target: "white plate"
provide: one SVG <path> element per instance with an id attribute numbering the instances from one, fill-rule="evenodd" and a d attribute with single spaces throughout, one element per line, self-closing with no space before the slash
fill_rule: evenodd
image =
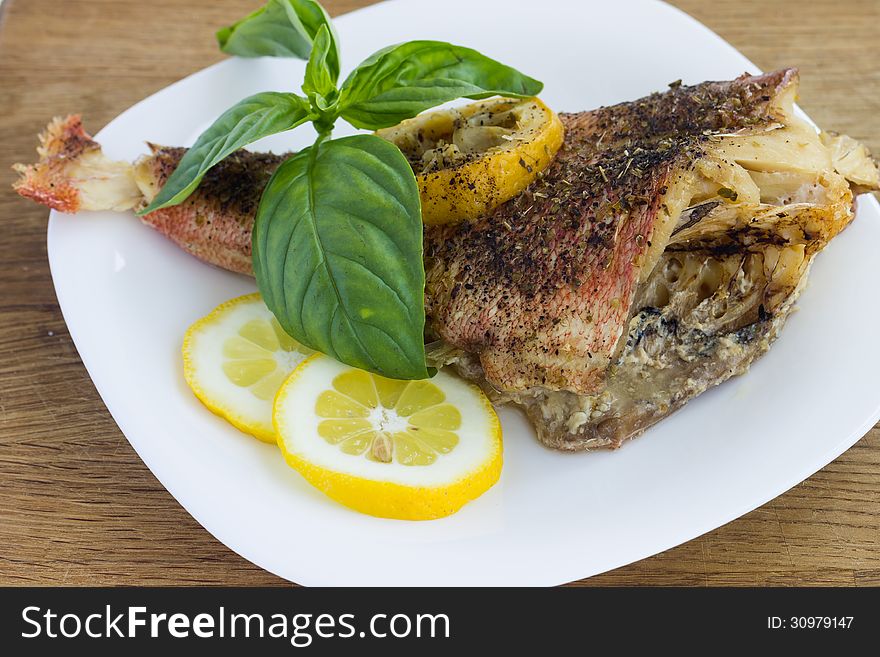
<path id="1" fill-rule="evenodd" d="M 252 280 L 202 265 L 130 215 L 98 213 L 78 217 L 52 213 L 48 234 L 49 258 L 59 301 L 78 351 L 114 419 L 146 464 L 169 491 L 214 536 L 252 562 L 283 577 L 308 585 L 551 585 L 592 575 L 655 554 L 721 525 L 770 500 L 830 462 L 867 432 L 880 416 L 880 351 L 873 347 L 880 306 L 867 298 L 869 283 L 880 279 L 880 206 L 870 197 L 860 198 L 857 221 L 817 259 L 809 286 L 775 346 L 748 374 L 712 390 L 620 451 L 571 455 L 539 447 L 529 426 L 517 412 L 502 408 L 506 461 L 501 483 L 452 518 L 422 523 L 382 520 L 353 513 L 322 496 L 285 465 L 277 449 L 241 435 L 203 408 L 183 383 L 179 350 L 185 327 L 224 300 L 255 289 Z M 557 110 L 581 110 L 641 96 L 677 80 L 727 79 L 758 69 L 717 36 L 678 10 L 657 2 L 511 1 L 444 0 L 439 12 L 433 0 L 383 3 L 337 19 L 346 69 L 380 47 L 413 38 L 439 38 L 475 47 L 546 82 L 543 98 Z M 189 143 L 223 108 L 259 90 L 288 89 L 301 80 L 304 64 L 298 61 L 230 59 L 176 83 L 123 113 L 97 136 L 111 157 L 132 159 L 144 151 L 144 140 L 172 145 Z M 308 129 L 264 144 L 282 148 L 308 144 Z"/>

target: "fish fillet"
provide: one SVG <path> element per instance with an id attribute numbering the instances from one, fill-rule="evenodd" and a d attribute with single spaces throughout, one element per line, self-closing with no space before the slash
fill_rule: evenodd
<path id="1" fill-rule="evenodd" d="M 619 446 L 708 388 L 747 369 L 778 334 L 804 284 L 813 257 L 853 219 L 851 181 L 877 189 L 877 167 L 862 147 L 846 137 L 819 134 L 793 112 L 798 73 L 787 70 L 756 77 L 744 76 L 731 82 L 681 86 L 632 102 L 562 118 L 567 130 L 565 148 L 539 182 L 493 215 L 475 223 L 427 229 L 429 323 L 440 343 L 434 357 L 481 383 L 494 400 L 523 406 L 545 444 L 565 451 Z"/>

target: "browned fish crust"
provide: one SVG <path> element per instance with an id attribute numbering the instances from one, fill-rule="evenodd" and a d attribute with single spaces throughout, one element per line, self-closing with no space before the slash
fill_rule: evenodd
<path id="1" fill-rule="evenodd" d="M 462 375 L 478 382 L 496 403 L 516 403 L 526 411 L 544 445 L 568 451 L 619 447 L 709 388 L 743 372 L 775 341 L 805 284 L 814 256 L 854 218 L 851 184 L 880 187 L 877 169 L 866 150 L 848 138 L 821 135 L 794 115 L 792 104 L 797 88 L 797 71 L 787 71 L 686 88 L 674 83 L 669 91 L 597 111 L 561 116 L 567 130 L 566 146 L 542 179 L 487 219 L 456 227 L 428 228 L 426 234 L 429 321 L 433 332 L 432 354 L 438 363 L 453 364 Z"/>
<path id="2" fill-rule="evenodd" d="M 251 248 L 251 236 L 256 212 L 262 192 L 273 172 L 290 154 L 254 153 L 242 150 L 232 154 L 208 171 L 196 191 L 179 205 L 155 211 L 141 217 L 143 222 L 155 228 L 190 253 L 207 262 L 236 272 L 252 275 Z M 173 172 L 187 149 L 152 146 L 153 155 L 138 165 L 138 177 L 148 181 L 158 190 Z"/>
<path id="3" fill-rule="evenodd" d="M 598 388 L 617 348 L 644 265 L 657 229 L 668 228 L 661 240 L 668 239 L 672 217 L 664 202 L 671 178 L 688 169 L 704 154 L 704 145 L 714 135 L 725 132 L 763 129 L 782 120 L 774 111 L 772 100 L 796 78 L 796 71 L 788 70 L 757 77 L 745 76 L 731 82 L 711 82 L 689 87 L 675 84 L 665 93 L 589 112 L 560 115 L 566 129 L 565 145 L 543 176 L 520 195 L 484 219 L 452 226 L 427 227 L 425 232 L 428 312 L 429 324 L 438 337 L 467 352 L 478 354 L 485 377 L 500 390 L 524 390 L 534 386 L 589 394 Z"/>

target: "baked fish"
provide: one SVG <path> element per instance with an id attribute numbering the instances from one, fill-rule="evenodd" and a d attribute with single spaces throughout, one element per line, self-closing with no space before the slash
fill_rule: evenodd
<path id="1" fill-rule="evenodd" d="M 667 92 L 587 113 L 560 115 L 567 131 L 565 145 L 541 180 L 487 218 L 472 223 L 426 228 L 427 297 L 430 325 L 441 344 L 435 355 L 481 383 L 494 400 L 524 406 L 543 443 L 566 451 L 618 446 L 710 387 L 744 371 L 775 339 L 803 286 L 812 258 L 853 219 L 851 183 L 877 189 L 878 170 L 864 148 L 845 137 L 821 134 L 794 113 L 798 74 L 791 69 L 758 76 L 742 76 L 735 81 L 684 86 L 674 83 Z"/>
<path id="2" fill-rule="evenodd" d="M 805 282 L 813 257 L 853 219 L 853 190 L 880 188 L 877 166 L 863 146 L 844 136 L 818 132 L 794 112 L 798 72 L 791 69 L 686 87 L 676 82 L 666 92 L 594 111 L 560 115 L 566 130 L 565 145 L 543 175 L 521 194 L 479 221 L 425 228 L 429 357 L 480 383 L 495 401 L 523 406 L 545 445 L 569 451 L 618 446 L 710 387 L 744 371 L 775 339 Z M 101 160 L 100 150 L 74 118 L 53 123 L 43 137 L 40 163 L 20 169 L 19 193 L 61 210 L 133 208 L 151 200 L 179 160 L 183 150 L 156 147 L 133 166 Z M 241 152 L 216 167 L 187 203 L 142 217 L 197 257 L 235 271 L 250 273 L 250 231 L 261 188 L 283 157 Z"/>

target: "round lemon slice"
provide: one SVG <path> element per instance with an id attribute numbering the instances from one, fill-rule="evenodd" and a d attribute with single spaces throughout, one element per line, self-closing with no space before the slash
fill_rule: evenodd
<path id="1" fill-rule="evenodd" d="M 288 463 L 329 497 L 357 511 L 379 517 L 414 520 L 431 519 L 448 516 L 489 489 L 499 478 L 502 465 L 501 427 L 491 404 L 479 388 L 441 371 L 432 380 L 396 381 L 345 365 L 318 353 L 301 363 L 278 391 L 273 414 L 278 443 Z"/>
<path id="2" fill-rule="evenodd" d="M 304 359 L 313 352 L 286 334 L 258 294 L 251 294 L 228 301 L 191 326 L 186 333 L 183 346 L 184 377 L 196 396 L 212 411 L 243 431 L 265 442 L 276 443 L 272 420 L 272 405 L 276 393 L 291 371 Z"/>
<path id="3" fill-rule="evenodd" d="M 432 111 L 402 122 L 396 126 L 377 131 L 377 135 L 397 145 L 408 159 L 416 175 L 420 191 L 423 220 L 425 224 L 440 224 L 474 219 L 486 215 L 498 206 L 523 191 L 551 162 L 563 143 L 564 129 L 559 117 L 540 100 L 535 98 L 517 100 L 501 98 L 473 103 L 459 108 Z"/>

